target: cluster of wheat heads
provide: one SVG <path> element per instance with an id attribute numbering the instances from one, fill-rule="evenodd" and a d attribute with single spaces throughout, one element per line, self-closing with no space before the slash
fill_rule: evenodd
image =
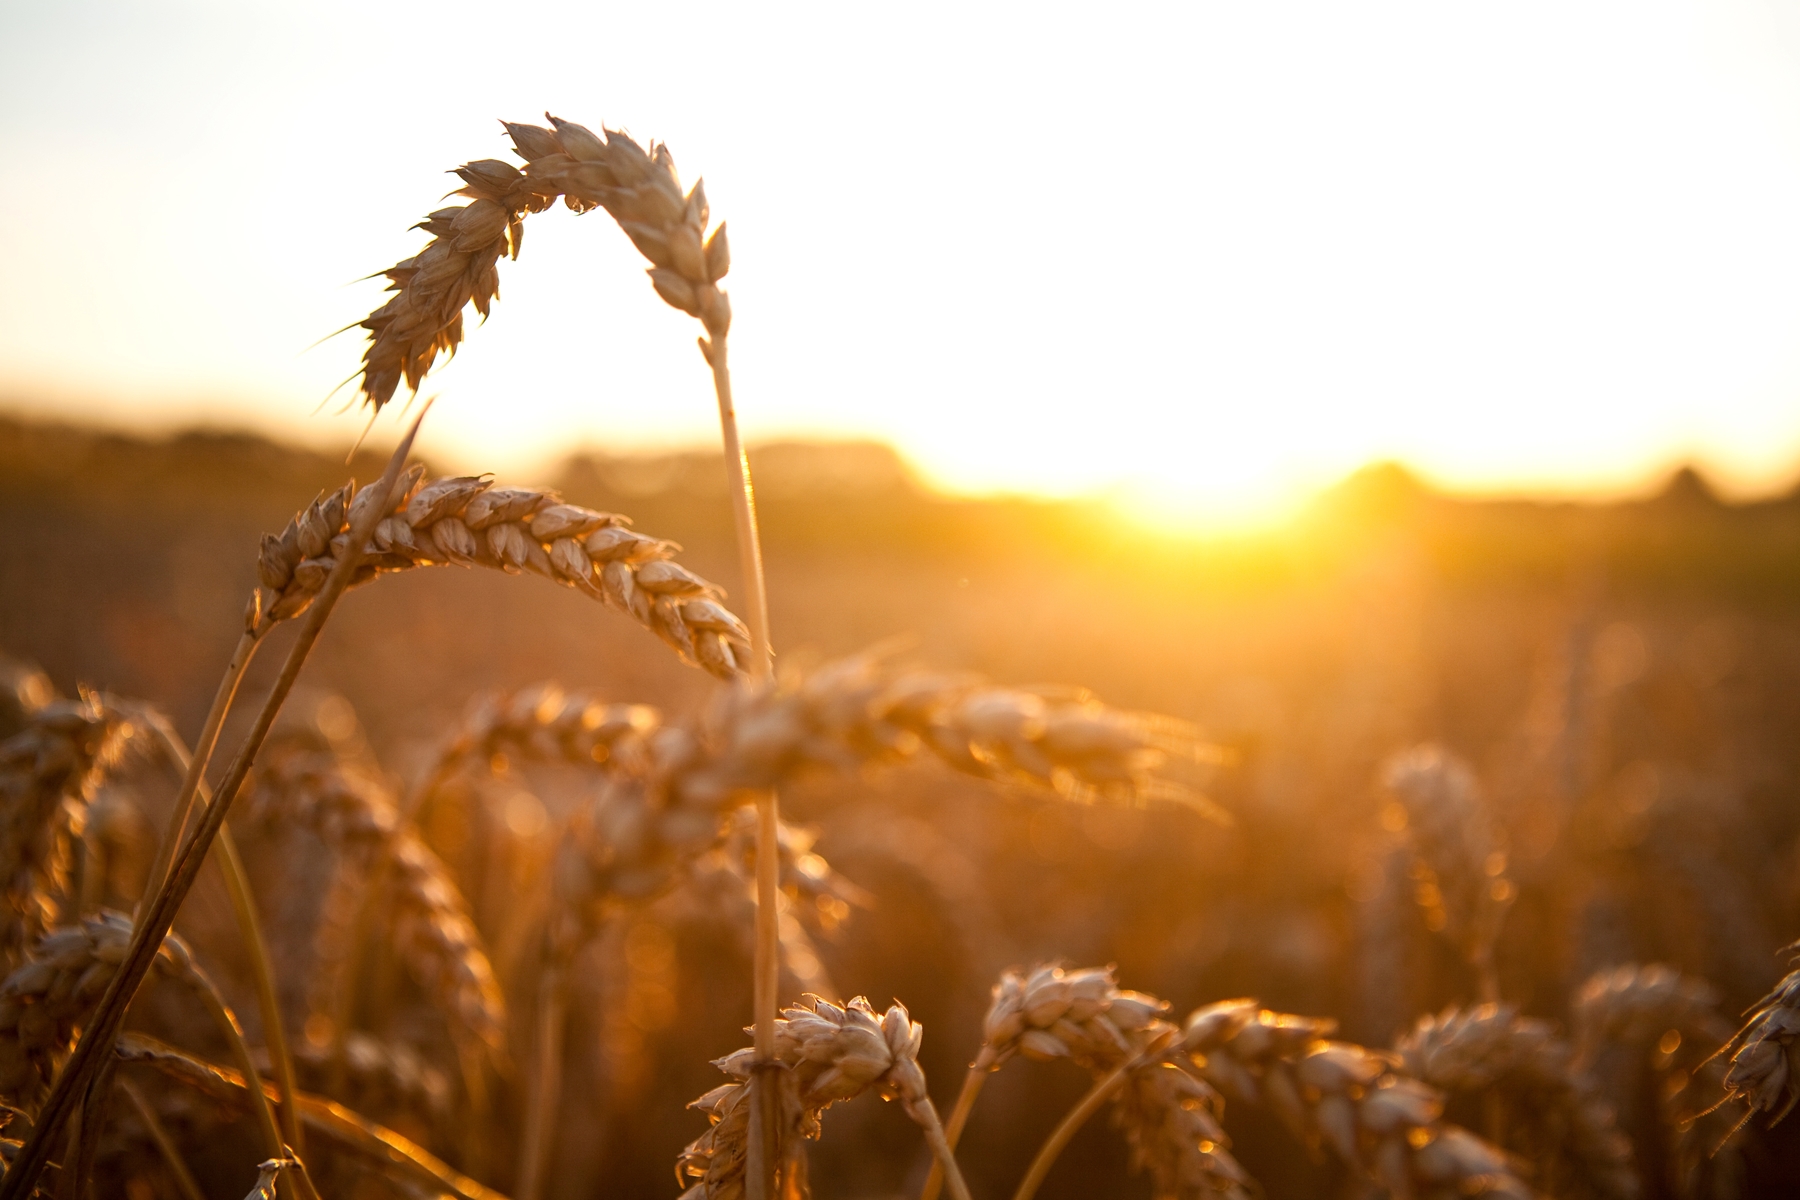
<path id="1" fill-rule="evenodd" d="M 1693 986 L 1646 968 L 1603 975 L 1577 994 L 1573 1039 L 1504 1001 L 1494 950 L 1515 895 L 1503 834 L 1468 767 L 1436 748 L 1401 755 L 1385 773 L 1427 925 L 1456 943 L 1484 1004 L 1422 1020 L 1391 1052 L 1333 1039 L 1335 1023 L 1228 999 L 1173 1022 L 1164 1000 L 1120 989 L 1110 968 L 1009 970 L 995 988 L 980 1046 L 948 1123 L 940 1122 L 918 1060 L 924 1030 L 905 1008 L 808 996 L 778 1012 L 780 951 L 844 915 L 861 896 L 780 819 L 775 795 L 805 775 L 920 759 L 1056 801 L 1207 804 L 1173 768 L 1211 753 L 1185 722 L 1108 707 L 1078 688 L 1009 688 L 867 655 L 774 673 L 755 521 L 727 373 L 729 247 L 699 184 L 684 189 L 667 148 L 552 118 L 550 127 L 507 125 L 523 168 L 486 158 L 457 169 L 469 203 L 430 214 L 425 249 L 383 272 L 394 295 L 369 316 L 359 390 L 378 411 L 462 341 L 466 307 L 489 314 L 503 255 L 520 253 L 524 217 L 561 200 L 574 212 L 605 209 L 644 256 L 657 295 L 699 322 L 719 404 L 743 569 L 743 618 L 723 606 L 724 592 L 677 563 L 675 544 L 631 530 L 628 519 L 478 476 L 432 477 L 408 461 L 416 420 L 376 483 L 322 493 L 262 544 L 239 642 L 191 754 L 151 710 L 92 695 L 61 702 L 22 684 L 0 756 L 0 955 L 0 1093 L 19 1121 L 0 1200 L 26 1200 L 57 1170 L 56 1191 L 81 1199 L 103 1173 L 197 1195 L 192 1159 L 229 1158 L 256 1197 L 373 1187 L 484 1200 L 503 1179 L 525 1200 L 541 1193 L 563 1070 L 562 1023 L 576 960 L 672 896 L 754 927 L 753 1045 L 717 1061 L 729 1080 L 694 1103 L 711 1123 L 679 1156 L 677 1175 L 695 1197 L 758 1200 L 807 1195 L 806 1148 L 829 1106 L 869 1091 L 898 1102 L 928 1143 L 937 1187 L 970 1200 L 955 1151 L 985 1077 L 1020 1058 L 1076 1065 L 1092 1087 L 1048 1137 L 1014 1195 L 1029 1200 L 1080 1125 L 1108 1104 L 1158 1198 L 1256 1195 L 1226 1136 L 1227 1104 L 1260 1108 L 1350 1173 L 1396 1197 L 1635 1196 L 1639 1176 L 1590 1069 L 1601 1053 L 1649 1036 L 1663 1083 L 1677 1192 L 1724 1195 L 1739 1115 L 1792 1109 L 1800 976 L 1781 981 L 1734 1038 Z M 379 575 L 431 564 L 543 575 L 625 614 L 723 685 L 688 721 L 544 687 L 481 702 L 403 797 L 386 776 L 275 725 L 299 673 L 343 592 Z M 577 769 L 582 785 L 558 808 L 540 859 L 548 884 L 499 930 L 485 928 L 460 876 L 430 844 L 428 817 L 446 804 L 482 802 L 482 779 L 533 761 Z M 156 744 L 181 776 L 132 914 L 102 909 L 74 879 L 88 807 L 128 745 Z M 207 769 L 252 655 L 285 622 L 299 623 L 284 665 L 212 789 Z M 239 944 L 196 951 L 170 932 L 207 862 L 214 862 L 236 909 Z M 278 886 L 317 902 L 278 917 L 308 930 L 306 956 L 273 957 L 261 927 Z M 240 967 L 259 1015 L 260 1054 L 202 957 Z M 235 804 L 242 825 L 293 878 L 250 877 L 225 823 Z M 1485 1138 L 1445 1118 L 1458 1099 L 1474 1099 Z M 249 1115 L 255 1149 L 214 1135 Z M 178 990 L 133 1000 L 152 972 Z"/>

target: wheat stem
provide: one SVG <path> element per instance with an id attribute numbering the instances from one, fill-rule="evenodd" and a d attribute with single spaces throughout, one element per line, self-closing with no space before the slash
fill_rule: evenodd
<path id="1" fill-rule="evenodd" d="M 541 979 L 534 1025 L 535 1054 L 521 1141 L 519 1165 L 515 1190 L 517 1200 L 539 1200 L 551 1145 L 552 1124 L 560 1088 L 560 1073 L 566 992 L 560 964 L 552 964 Z"/>
<path id="2" fill-rule="evenodd" d="M 952 1152 L 956 1149 L 977 1098 L 990 1071 L 982 1066 L 970 1067 L 966 1075 L 944 1130 L 947 1148 Z M 920 1200 L 936 1200 L 944 1181 L 944 1169 L 935 1160 L 920 1194 Z"/>
<path id="3" fill-rule="evenodd" d="M 282 1135 L 238 1022 L 210 979 L 195 965 L 184 974 L 228 1044 L 240 1072 L 249 1085 L 253 1100 L 253 1109 L 270 1158 L 284 1157 Z"/>
<path id="4" fill-rule="evenodd" d="M 1128 1059 L 1098 1081 L 1067 1115 L 1041 1147 L 1016 1191 L 1013 1200 L 1030 1200 L 1041 1185 L 1058 1156 L 1075 1134 L 1095 1112 L 1123 1086 L 1131 1069 L 1139 1064 L 1137 1059 Z"/>
<path id="5" fill-rule="evenodd" d="M 260 644 L 260 638 L 248 628 L 241 635 L 217 689 L 191 756 L 186 756 L 184 777 L 173 807 L 172 814 L 147 877 L 143 897 L 156 896 L 165 882 L 177 849 L 182 843 L 191 811 L 224 721 L 249 664 Z M 136 918 L 144 916 L 141 900 Z"/>
<path id="6" fill-rule="evenodd" d="M 333 608 L 351 581 L 375 527 L 386 511 L 421 422 L 431 406 L 429 400 L 397 447 L 371 497 L 376 503 L 356 507 L 346 550 L 332 568 L 326 582 L 309 612 L 276 682 L 195 831 L 175 861 L 171 872 L 143 912 L 124 960 L 110 982 L 93 1019 L 47 1099 L 36 1124 L 0 1184 L 0 1200 L 26 1200 L 35 1189 L 53 1149 L 59 1143 L 79 1096 L 119 1035 L 127 1009 L 193 883 L 233 800 Z"/>
<path id="7" fill-rule="evenodd" d="M 140 1090 L 130 1080 L 121 1080 L 119 1086 L 136 1110 L 174 1178 L 177 1189 L 183 1200 L 206 1200 L 174 1141 Z"/>
<path id="8" fill-rule="evenodd" d="M 242 861 L 228 826 L 221 828 L 218 837 L 218 861 L 250 960 L 265 1041 L 282 1098 L 281 1118 L 286 1146 L 296 1155 L 304 1153 L 303 1134 L 293 1099 L 298 1090 L 291 1052 L 285 1034 L 271 960 Z"/>
<path id="9" fill-rule="evenodd" d="M 304 1154 L 303 1134 L 291 1099 L 297 1091 L 297 1081 L 281 1015 L 272 959 L 261 927 L 248 877 L 228 825 L 219 830 L 217 865 L 225 884 L 251 968 L 266 1045 L 284 1101 L 281 1113 L 285 1141 L 296 1155 Z M 191 756 L 172 726 L 154 713 L 146 721 L 177 768 L 194 781 L 194 794 L 208 804 L 212 798 L 202 779 L 193 769 L 198 756 Z M 170 832 L 177 834 L 186 819 L 171 824 Z"/>
<path id="10" fill-rule="evenodd" d="M 947 1179 L 952 1200 L 971 1200 L 969 1190 L 955 1159 L 953 1147 L 929 1097 L 907 1107 L 908 1112 L 921 1127 L 934 1155 L 933 1171 Z"/>
<path id="11" fill-rule="evenodd" d="M 772 1200 L 779 1162 L 777 1106 L 769 1102 L 769 1068 L 775 1057 L 775 1024 L 778 1005 L 780 944 L 777 910 L 779 800 L 773 789 L 757 793 L 756 886 L 753 974 L 754 1043 L 760 1068 L 752 1077 L 750 1159 L 748 1171 L 748 1200 Z M 751 632 L 751 677 L 764 684 L 772 677 L 772 657 L 764 573 L 749 464 L 740 441 L 730 380 L 726 333 L 720 332 L 699 344 L 713 372 L 746 601 L 746 620 Z"/>

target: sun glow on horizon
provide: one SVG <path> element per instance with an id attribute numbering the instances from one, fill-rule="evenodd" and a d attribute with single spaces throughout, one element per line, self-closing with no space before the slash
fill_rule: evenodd
<path id="1" fill-rule="evenodd" d="M 424 27 L 402 6 L 174 5 L 156 12 L 77 3 L 0 14 L 0 150 L 39 179 L 130 180 L 128 205 L 117 188 L 0 189 L 0 238 L 10 282 L 0 293 L 0 395 L 13 407 L 157 429 L 205 422 L 347 447 L 366 417 L 311 411 L 361 354 L 355 334 L 303 347 L 381 302 L 378 283 L 346 283 L 418 249 L 410 224 L 439 203 L 445 166 L 507 151 L 493 117 L 528 118 L 542 109 L 665 139 L 732 228 L 733 365 L 740 413 L 750 440 L 870 438 L 893 444 L 932 485 L 954 492 L 1106 497 L 1134 517 L 1167 528 L 1262 528 L 1368 462 L 1397 461 L 1451 492 L 1618 496 L 1694 460 L 1730 494 L 1780 490 L 1800 471 L 1800 9 L 1756 3 L 1530 3 L 1486 10 L 1421 3 L 1009 8 L 707 9 L 679 80 L 630 47 L 666 37 L 669 18 L 648 10 L 566 13 L 567 34 L 522 64 L 454 38 L 456 2 Z M 443 393 L 422 446 L 444 464 L 538 478 L 578 447 L 623 451 L 707 444 L 717 427 L 693 325 L 656 302 L 635 252 L 603 214 L 532 216 L 522 259 L 501 264 L 502 303 L 425 390 Z M 370 78 L 362 65 L 391 51 L 479 81 L 421 111 L 405 73 Z"/>

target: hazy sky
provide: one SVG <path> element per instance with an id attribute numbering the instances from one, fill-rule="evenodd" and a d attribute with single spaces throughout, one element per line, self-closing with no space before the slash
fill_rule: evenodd
<path id="1" fill-rule="evenodd" d="M 158 427 L 208 421 L 347 445 L 363 418 L 316 407 L 362 352 L 354 334 L 307 346 L 380 302 L 379 283 L 352 281 L 418 249 L 417 222 L 455 182 L 445 168 L 507 150 L 497 119 L 557 115 L 665 140 L 732 227 L 737 397 L 750 437 L 878 435 L 949 487 L 1059 492 L 1122 488 L 1180 511 L 1232 516 L 1287 501 L 1375 457 L 1400 457 L 1440 482 L 1470 490 L 1618 490 L 1692 457 L 1741 490 L 1786 487 L 1800 471 L 1800 0 L 1137 5 L 648 5 L 28 3 L 0 3 L 0 404 Z M 531 219 L 521 262 L 502 264 L 502 303 L 441 375 L 426 448 L 460 466 L 531 475 L 571 448 L 666 446 L 714 437 L 712 401 L 692 322 L 657 302 L 628 243 L 602 212 L 578 218 L 560 209 Z"/>

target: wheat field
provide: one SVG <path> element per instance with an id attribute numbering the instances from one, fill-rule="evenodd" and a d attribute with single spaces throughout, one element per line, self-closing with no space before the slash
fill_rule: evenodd
<path id="1" fill-rule="evenodd" d="M 730 248 L 698 182 L 683 186 L 668 148 L 554 119 L 505 127 L 520 166 L 482 158 L 458 168 L 467 202 L 429 215 L 422 252 L 385 271 L 393 297 L 368 317 L 360 393 L 376 411 L 420 383 L 490 307 L 529 216 L 555 203 L 608 215 L 646 258 L 654 296 L 694 320 L 720 408 L 723 454 L 573 456 L 550 487 L 440 474 L 399 447 L 343 462 L 247 438 L 199 434 L 158 442 L 46 424 L 0 423 L 0 506 L 11 534 L 0 579 L 0 967 L 1 1196 L 322 1196 L 1057 1197 L 1735 1197 L 1792 1195 L 1800 1174 L 1789 1111 L 1800 1096 L 1800 977 L 1782 956 L 1800 921 L 1794 680 L 1800 677 L 1800 501 L 1728 507 L 1687 473 L 1650 501 L 1604 506 L 1449 501 L 1394 468 L 1371 468 L 1285 533 L 1197 544 L 1144 532 L 1098 506 L 936 498 L 880 446 L 738 445 L 728 365 Z"/>

